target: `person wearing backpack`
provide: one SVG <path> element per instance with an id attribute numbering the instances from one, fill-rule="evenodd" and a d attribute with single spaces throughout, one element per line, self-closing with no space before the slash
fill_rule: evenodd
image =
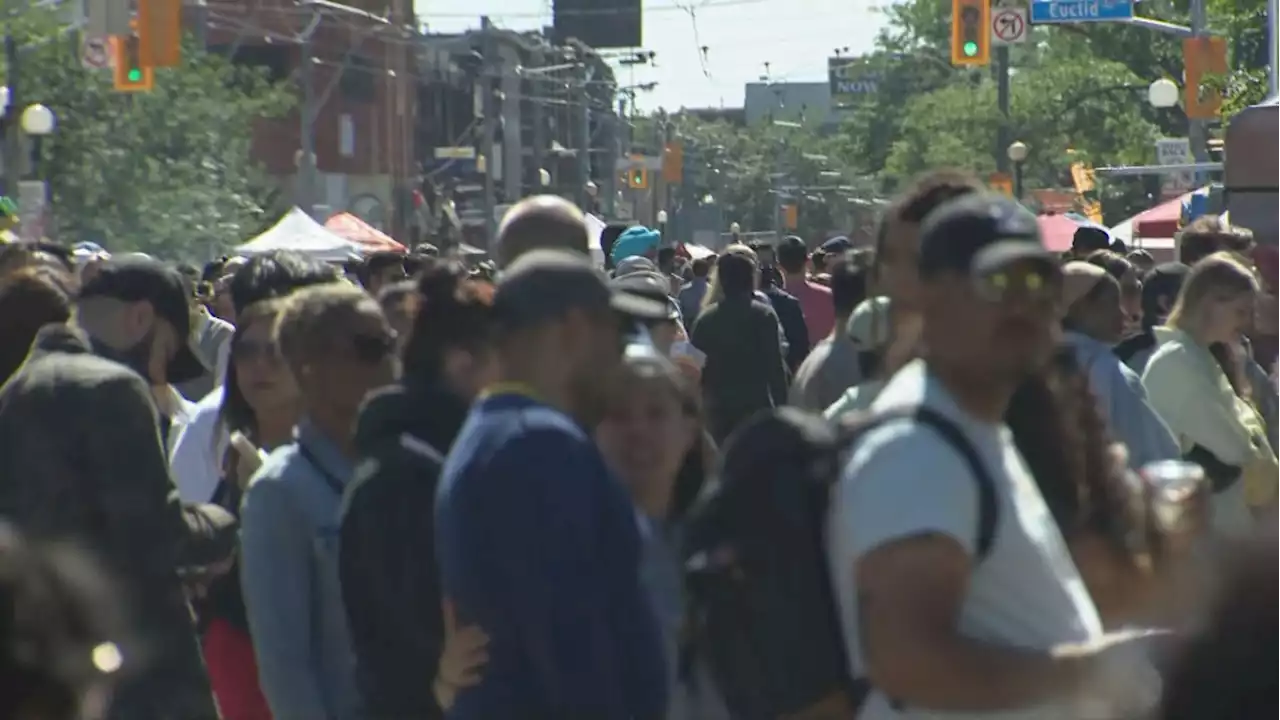
<path id="1" fill-rule="evenodd" d="M 1141 655 L 1145 640 L 1134 635 L 1107 635 L 1058 529 L 1001 418 L 1017 385 L 1050 357 L 1054 344 L 1055 307 L 1061 281 L 1057 263 L 1043 245 L 1033 217 L 1014 201 L 982 193 L 951 200 L 928 216 L 920 233 L 918 300 L 926 352 L 895 373 L 872 406 L 872 417 L 888 413 L 894 417 L 863 432 L 853 445 L 827 511 L 826 546 L 832 590 L 853 678 L 864 678 L 871 689 L 858 716 L 861 720 L 936 717 L 1076 718 L 1085 712 L 1085 703 L 1097 704 L 1106 717 L 1123 717 L 1149 710 L 1159 692 L 1159 678 Z"/>

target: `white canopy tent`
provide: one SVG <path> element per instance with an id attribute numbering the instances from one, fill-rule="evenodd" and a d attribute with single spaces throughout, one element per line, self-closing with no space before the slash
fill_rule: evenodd
<path id="1" fill-rule="evenodd" d="M 360 247 L 329 230 L 298 207 L 294 207 L 274 225 L 255 238 L 234 249 L 237 255 L 250 256 L 278 250 L 295 251 L 326 262 L 342 262 L 360 255 Z"/>

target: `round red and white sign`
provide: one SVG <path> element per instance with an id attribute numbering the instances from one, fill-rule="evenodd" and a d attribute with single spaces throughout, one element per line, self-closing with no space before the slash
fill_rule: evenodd
<path id="1" fill-rule="evenodd" d="M 85 37 L 81 44 L 81 55 L 82 65 L 89 69 L 107 69 L 110 65 L 109 42 L 107 38 L 97 37 Z"/>
<path id="2" fill-rule="evenodd" d="M 991 27 L 993 40 L 1001 44 L 1008 44 L 1025 42 L 1027 31 L 1026 9 L 1022 8 L 1005 8 L 994 10 L 991 16 Z"/>

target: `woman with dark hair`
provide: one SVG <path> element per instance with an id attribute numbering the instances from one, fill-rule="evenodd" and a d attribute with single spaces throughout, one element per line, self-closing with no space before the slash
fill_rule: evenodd
<path id="1" fill-rule="evenodd" d="M 18 269 L 0 277 L 0 385 L 4 384 L 24 361 L 37 332 L 48 323 L 66 323 L 70 319 L 74 295 L 72 277 L 51 267 L 37 265 Z"/>
<path id="2" fill-rule="evenodd" d="M 447 260 L 428 265 L 417 281 L 412 332 L 403 347 L 404 370 L 401 383 L 374 393 L 366 400 L 357 424 L 354 446 L 360 462 L 344 497 L 339 564 L 340 579 L 357 666 L 357 681 L 371 718 L 438 718 L 458 689 L 475 680 L 467 671 L 475 658 L 482 658 L 486 637 L 476 628 L 456 628 L 442 596 L 434 559 L 434 510 L 436 487 L 444 458 L 463 423 L 471 401 L 494 377 L 492 285 L 472 279 L 463 264 Z"/>
<path id="3" fill-rule="evenodd" d="M 219 420 L 222 431 L 235 438 L 223 458 L 222 476 L 211 500 L 237 515 L 243 492 L 262 459 L 260 454 L 290 442 L 299 414 L 297 389 L 273 339 L 273 327 L 283 301 L 266 301 L 253 304 L 238 315 L 238 322 L 230 347 Z M 238 567 L 213 582 L 198 608 L 203 630 L 203 648 L 211 684 L 225 720 L 268 720 L 272 717 L 261 688 L 242 594 Z"/>

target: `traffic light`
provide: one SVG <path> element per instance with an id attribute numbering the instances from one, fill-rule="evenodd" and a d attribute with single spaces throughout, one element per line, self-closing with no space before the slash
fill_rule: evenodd
<path id="1" fill-rule="evenodd" d="M 114 38 L 114 89 L 119 92 L 146 92 L 154 89 L 154 70 L 142 61 L 141 43 L 137 34 Z"/>
<path id="2" fill-rule="evenodd" d="M 648 185 L 648 171 L 644 168 L 633 168 L 628 171 L 627 182 L 628 187 L 632 189 L 647 189 Z"/>
<path id="3" fill-rule="evenodd" d="M 952 35 L 951 52 L 952 64 L 958 66 L 981 66 L 988 65 L 990 61 L 990 0 L 952 0 Z"/>
<path id="4" fill-rule="evenodd" d="M 181 39 L 182 35 L 181 16 L 181 0 L 137 0 L 137 16 L 136 27 L 139 40 L 139 55 L 144 66 L 151 67 L 175 67 L 181 63 Z"/>

